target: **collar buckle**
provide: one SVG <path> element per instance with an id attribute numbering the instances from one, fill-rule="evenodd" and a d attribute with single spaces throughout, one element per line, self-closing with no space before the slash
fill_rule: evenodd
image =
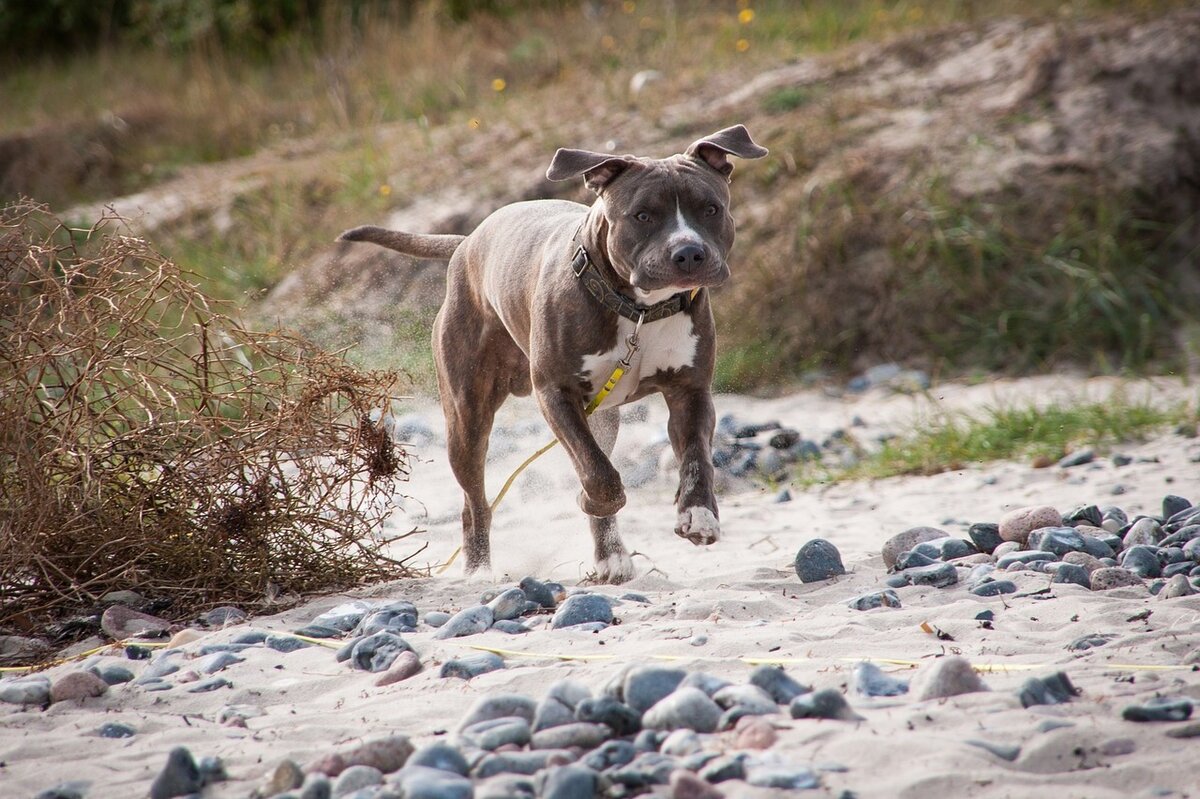
<path id="1" fill-rule="evenodd" d="M 581 278 L 583 273 L 586 269 L 590 259 L 586 250 L 582 244 L 580 244 L 572 258 L 571 264 L 571 268 L 576 278 Z"/>

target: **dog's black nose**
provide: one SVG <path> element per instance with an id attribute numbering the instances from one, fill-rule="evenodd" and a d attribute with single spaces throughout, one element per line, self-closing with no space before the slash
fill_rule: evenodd
<path id="1" fill-rule="evenodd" d="M 676 265 L 685 269 L 692 268 L 700 265 L 705 261 L 706 255 L 704 247 L 693 244 L 688 244 L 674 249 L 671 255 L 673 261 Z"/>

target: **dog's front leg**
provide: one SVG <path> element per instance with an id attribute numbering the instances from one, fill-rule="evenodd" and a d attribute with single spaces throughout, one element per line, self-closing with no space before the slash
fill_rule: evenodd
<path id="1" fill-rule="evenodd" d="M 665 393 L 669 414 L 668 432 L 675 455 L 680 465 L 680 482 L 676 497 L 678 514 L 675 533 L 698 545 L 714 544 L 720 536 L 719 514 L 713 488 L 712 441 L 715 424 L 715 411 L 709 390 L 697 388 L 684 388 L 679 390 Z"/>
<path id="2" fill-rule="evenodd" d="M 579 505 L 586 514 L 595 517 L 613 516 L 627 502 L 619 474 L 593 436 L 587 422 L 580 396 L 576 393 L 556 385 L 535 386 L 538 402 L 545 418 L 570 458 L 582 485 L 582 490 L 578 499 Z"/>

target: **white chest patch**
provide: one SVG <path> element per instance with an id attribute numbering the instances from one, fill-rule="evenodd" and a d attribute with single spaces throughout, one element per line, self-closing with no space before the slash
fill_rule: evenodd
<path id="1" fill-rule="evenodd" d="M 694 333 L 692 318 L 688 313 L 679 313 L 664 320 L 643 325 L 640 335 L 640 348 L 631 361 L 631 365 L 613 390 L 599 407 L 606 408 L 622 404 L 634 393 L 642 379 L 653 376 L 657 372 L 694 365 L 698 338 Z M 635 323 L 622 317 L 618 322 L 618 339 L 615 348 L 597 355 L 584 355 L 581 376 L 592 386 L 591 396 L 595 396 L 611 375 L 618 362 L 627 353 L 626 338 L 634 331 Z"/>

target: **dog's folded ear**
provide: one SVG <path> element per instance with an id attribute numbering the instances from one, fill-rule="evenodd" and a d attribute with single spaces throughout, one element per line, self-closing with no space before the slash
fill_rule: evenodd
<path id="1" fill-rule="evenodd" d="M 690 145 L 685 154 L 703 161 L 727 178 L 733 170 L 733 165 L 726 156 L 732 155 L 742 158 L 754 159 L 766 156 L 769 151 L 754 142 L 744 125 L 739 124 L 719 131 L 696 141 Z"/>
<path id="2" fill-rule="evenodd" d="M 560 148 L 556 153 L 546 173 L 546 177 L 552 181 L 561 181 L 583 176 L 588 187 L 598 193 L 616 177 L 638 161 L 630 156 L 617 156 L 580 150 Z"/>

